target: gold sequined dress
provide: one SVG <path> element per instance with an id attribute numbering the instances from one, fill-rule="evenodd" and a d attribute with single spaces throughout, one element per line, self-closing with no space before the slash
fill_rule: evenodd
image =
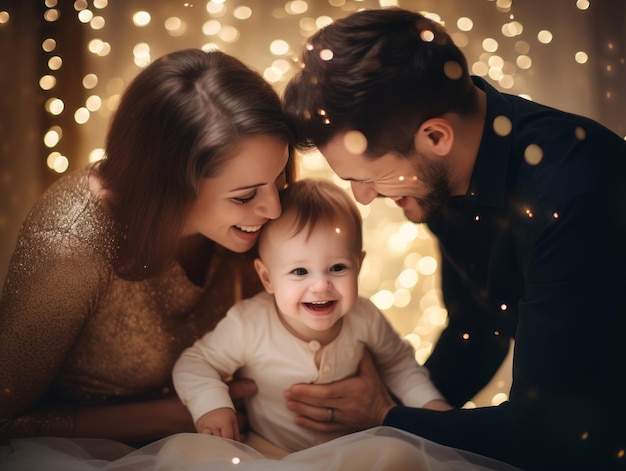
<path id="1" fill-rule="evenodd" d="M 73 419 L 66 409 L 57 406 L 106 404 L 153 399 L 173 394 L 171 383 L 171 369 L 182 350 L 214 325 L 237 299 L 250 296 L 262 289 L 248 257 L 219 249 L 212 257 L 204 288 L 189 281 L 181 266 L 175 263 L 163 276 L 139 282 L 122 280 L 113 270 L 111 260 L 115 253 L 118 228 L 99 200 L 89 189 L 88 167 L 64 177 L 49 188 L 35 205 L 21 228 L 0 301 L 0 437 L 7 438 L 38 435 L 65 435 L 71 431 Z"/>

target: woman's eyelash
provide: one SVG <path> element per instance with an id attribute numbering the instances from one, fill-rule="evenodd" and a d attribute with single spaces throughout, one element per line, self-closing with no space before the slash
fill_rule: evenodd
<path id="1" fill-rule="evenodd" d="M 233 198 L 233 200 L 240 204 L 245 204 L 253 200 L 256 195 L 256 190 L 251 196 L 247 197 L 237 197 Z"/>

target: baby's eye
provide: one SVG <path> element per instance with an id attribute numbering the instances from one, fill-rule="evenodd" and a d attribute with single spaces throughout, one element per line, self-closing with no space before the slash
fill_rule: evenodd
<path id="1" fill-rule="evenodd" d="M 309 273 L 308 272 L 305 268 L 297 268 L 293 270 L 290 272 L 298 276 L 303 276 Z"/>
<path id="2" fill-rule="evenodd" d="M 248 203 L 254 199 L 256 195 L 257 191 L 256 188 L 252 193 L 247 196 L 240 197 L 236 197 L 232 198 L 232 200 L 239 204 L 244 204 Z"/>
<path id="3" fill-rule="evenodd" d="M 348 268 L 347 267 L 345 264 L 343 264 L 339 263 L 341 264 L 336 264 L 332 266 L 331 265 L 330 271 L 333 272 L 340 272 Z"/>

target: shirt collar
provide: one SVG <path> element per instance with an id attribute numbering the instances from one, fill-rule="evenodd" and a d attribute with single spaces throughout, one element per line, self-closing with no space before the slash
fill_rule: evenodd
<path id="1" fill-rule="evenodd" d="M 473 76 L 472 79 L 475 85 L 485 92 L 487 108 L 483 133 L 468 190 L 466 196 L 476 204 L 497 207 L 503 207 L 505 202 L 508 164 L 511 152 L 515 124 L 514 119 L 513 104 L 508 96 L 499 92 L 482 78 Z M 501 128 L 508 129 L 508 132 L 503 132 Z"/>

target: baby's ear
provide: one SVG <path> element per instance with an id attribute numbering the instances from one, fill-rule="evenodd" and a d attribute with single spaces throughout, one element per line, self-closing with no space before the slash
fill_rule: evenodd
<path id="1" fill-rule="evenodd" d="M 265 289 L 269 294 L 273 294 L 273 290 L 268 269 L 260 258 L 256 258 L 254 261 L 254 266 L 257 273 Z"/>

